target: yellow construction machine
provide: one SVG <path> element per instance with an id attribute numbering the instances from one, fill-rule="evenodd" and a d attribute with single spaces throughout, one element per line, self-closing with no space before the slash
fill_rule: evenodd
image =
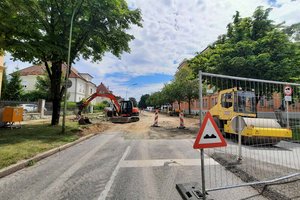
<path id="1" fill-rule="evenodd" d="M 231 134 L 237 134 L 233 129 L 231 125 L 232 119 L 236 116 L 241 116 L 245 124 L 245 128 L 241 131 L 242 137 L 242 143 L 253 143 L 263 141 L 274 144 L 283 139 L 292 137 L 292 133 L 291 129 L 281 126 L 276 119 L 257 118 L 257 106 L 255 92 L 253 91 L 247 91 L 239 90 L 236 88 L 230 88 L 219 92 L 218 97 L 217 104 L 209 110 L 220 130 L 225 137 Z"/>

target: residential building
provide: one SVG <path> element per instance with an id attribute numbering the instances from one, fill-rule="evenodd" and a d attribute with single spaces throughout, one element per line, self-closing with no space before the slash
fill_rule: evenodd
<path id="1" fill-rule="evenodd" d="M 77 71 L 73 66 L 71 72 L 69 76 L 69 80 L 72 82 L 72 86 L 68 89 L 69 96 L 68 101 L 73 102 L 78 102 L 96 92 L 97 86 L 92 82 L 93 76 L 87 73 L 81 73 Z M 35 87 L 37 80 L 37 76 L 45 76 L 47 75 L 46 68 L 44 65 L 35 65 L 30 67 L 19 70 L 22 83 L 23 86 L 25 91 L 32 91 L 36 89 Z M 91 102 L 93 103 L 100 102 L 104 100 L 101 98 L 96 98 L 96 99 Z M 66 67 L 64 64 L 63 68 L 66 69 Z M 103 87 L 106 87 L 103 85 L 102 83 Z"/>

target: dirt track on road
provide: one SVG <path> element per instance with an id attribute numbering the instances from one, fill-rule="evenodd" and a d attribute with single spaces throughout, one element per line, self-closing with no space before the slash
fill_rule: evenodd
<path id="1" fill-rule="evenodd" d="M 179 123 L 179 117 L 171 117 L 163 114 L 159 114 L 158 119 L 158 123 L 159 127 L 152 127 L 154 120 L 154 113 L 144 111 L 140 115 L 140 121 L 136 122 L 129 123 L 123 124 L 113 124 L 108 121 L 110 131 L 119 131 L 124 133 L 125 139 L 184 139 L 195 138 L 198 131 L 198 124 L 199 120 L 192 118 L 184 118 L 185 125 L 186 129 L 178 129 Z"/>

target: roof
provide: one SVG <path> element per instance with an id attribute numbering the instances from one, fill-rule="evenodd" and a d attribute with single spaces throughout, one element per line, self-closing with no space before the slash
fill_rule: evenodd
<path id="1" fill-rule="evenodd" d="M 97 93 L 101 93 L 102 94 L 107 93 L 111 93 L 111 91 L 109 91 L 105 85 L 101 82 L 99 86 L 97 88 Z"/>
<path id="2" fill-rule="evenodd" d="M 81 75 L 86 75 L 90 77 L 91 78 L 95 78 L 93 76 L 88 73 L 78 73 Z"/>
<path id="3" fill-rule="evenodd" d="M 35 75 L 45 75 L 46 71 L 46 69 L 44 65 L 35 65 L 33 66 L 19 70 L 20 76 Z"/>
<path id="4" fill-rule="evenodd" d="M 35 65 L 19 70 L 20 76 L 37 75 L 45 75 L 47 73 L 45 65 L 41 64 L 39 65 Z M 70 72 L 69 78 L 79 78 L 85 81 L 86 82 L 90 82 L 88 81 L 80 75 L 80 74 L 73 66 L 71 69 L 71 74 Z M 62 66 L 64 72 L 66 69 L 66 64 L 63 64 Z M 84 74 L 88 74 L 86 73 L 81 73 Z M 91 74 L 90 76 L 92 77 Z"/>

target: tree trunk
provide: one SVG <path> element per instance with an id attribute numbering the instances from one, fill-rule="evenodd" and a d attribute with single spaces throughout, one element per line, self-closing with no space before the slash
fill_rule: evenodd
<path id="1" fill-rule="evenodd" d="M 181 109 L 180 105 L 181 101 L 178 101 L 179 109 L 179 113 L 181 110 Z"/>
<path id="2" fill-rule="evenodd" d="M 59 123 L 60 113 L 62 96 L 61 89 L 61 84 L 62 66 L 62 61 L 57 61 L 59 62 L 52 62 L 52 68 L 51 66 L 52 76 L 51 81 L 52 107 L 53 105 L 52 116 L 51 125 L 58 125 Z"/>
<path id="3" fill-rule="evenodd" d="M 191 115 L 191 99 L 188 99 L 188 103 L 189 111 L 189 115 Z"/>

